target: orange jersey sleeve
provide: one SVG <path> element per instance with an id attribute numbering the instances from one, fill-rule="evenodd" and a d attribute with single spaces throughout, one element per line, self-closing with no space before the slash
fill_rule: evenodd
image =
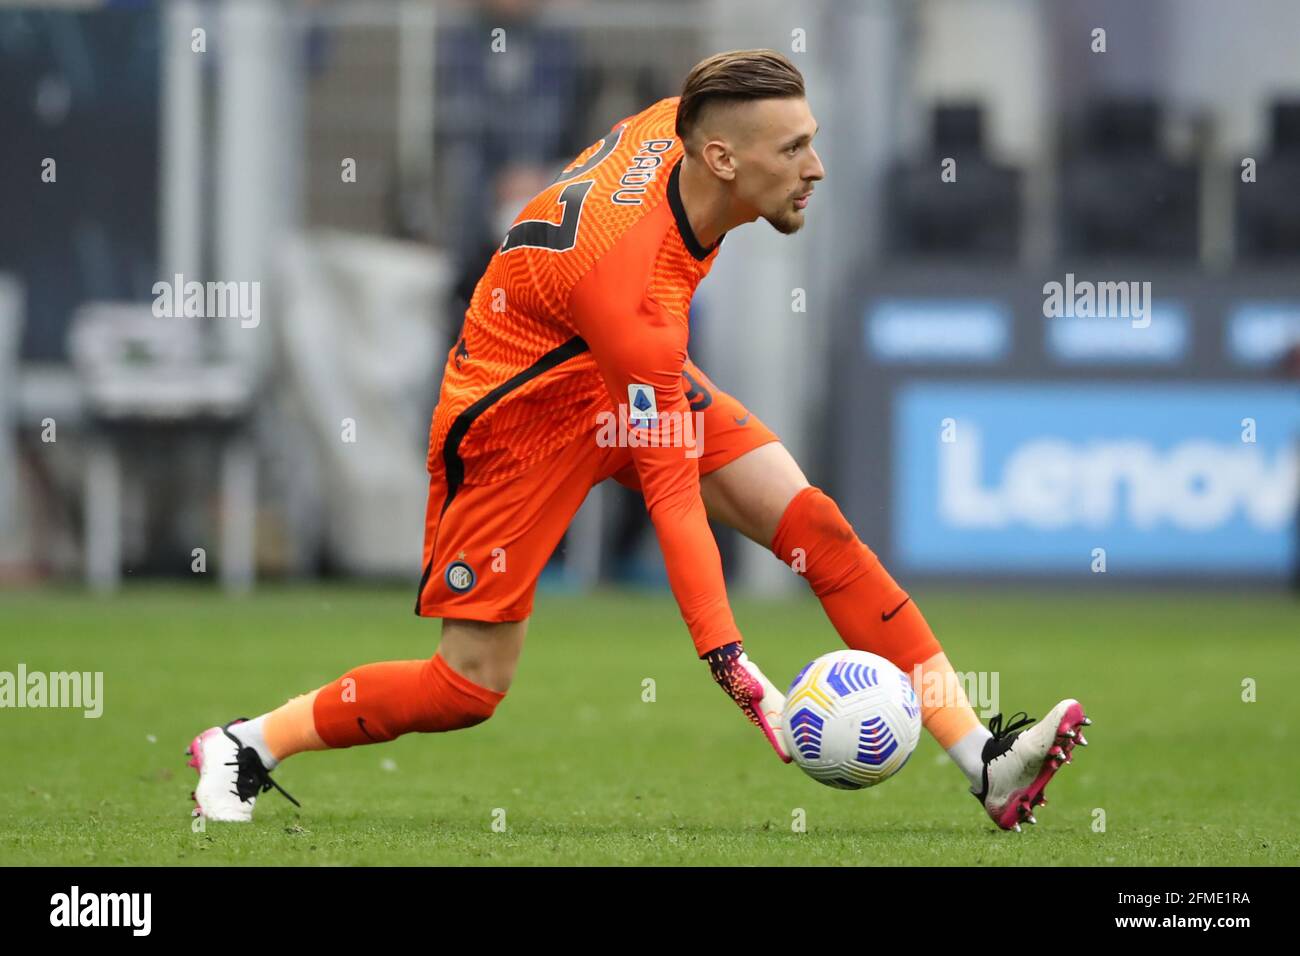
<path id="1" fill-rule="evenodd" d="M 474 291 L 457 344 L 448 355 L 435 416 L 431 426 L 428 463 L 431 470 L 456 433 L 457 420 L 472 412 L 472 423 L 455 447 L 468 483 L 491 483 L 515 476 L 573 440 L 609 400 L 593 360 L 584 352 L 558 364 L 551 361 L 576 335 L 567 305 L 574 284 L 626 233 L 664 201 L 669 172 L 683 153 L 674 131 L 677 100 L 670 97 L 614 125 L 605 136 L 580 153 L 519 213 Z M 708 269 L 694 262 L 690 271 L 697 281 Z M 499 397 L 476 409 L 494 393 Z"/>
<path id="2" fill-rule="evenodd" d="M 691 255 L 678 235 L 668 203 L 664 203 L 623 236 L 618 244 L 599 259 L 572 291 L 568 307 L 576 328 L 588 345 L 616 410 L 631 419 L 647 410 L 635 404 L 632 397 L 649 387 L 656 420 L 640 429 L 647 438 L 653 429 L 666 439 L 696 425 L 681 380 L 687 358 L 688 302 L 695 283 L 688 265 L 678 259 Z M 664 557 L 670 586 L 699 654 L 741 639 L 727 599 L 720 557 L 701 496 L 698 462 L 681 444 L 628 442 L 653 526 Z"/>
<path id="3" fill-rule="evenodd" d="M 514 477 L 590 431 L 601 413 L 628 408 L 631 386 L 650 390 L 657 413 L 695 426 L 682 384 L 687 345 L 689 304 L 695 290 L 712 265 L 718 247 L 701 249 L 687 222 L 677 186 L 683 147 L 675 135 L 676 98 L 669 98 L 623 120 L 575 158 L 518 215 L 475 290 L 458 343 L 449 355 L 430 433 L 429 462 L 431 473 L 441 461 L 448 475 L 465 484 L 489 484 Z M 726 596 L 720 558 L 700 496 L 699 461 L 680 445 L 644 445 L 628 442 L 678 605 L 700 654 L 739 638 Z"/>

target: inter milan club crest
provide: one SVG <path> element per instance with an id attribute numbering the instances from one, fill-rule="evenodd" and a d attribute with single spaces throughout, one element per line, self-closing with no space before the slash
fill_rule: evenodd
<path id="1" fill-rule="evenodd" d="M 465 593 L 473 587 L 476 581 L 475 573 L 468 563 L 463 560 L 466 556 L 465 551 L 460 551 L 457 556 L 458 560 L 452 562 L 446 567 L 445 578 L 448 588 L 457 593 Z"/>

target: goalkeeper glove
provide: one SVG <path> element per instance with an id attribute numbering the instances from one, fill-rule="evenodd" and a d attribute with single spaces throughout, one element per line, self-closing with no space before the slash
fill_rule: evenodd
<path id="1" fill-rule="evenodd" d="M 786 750 L 782 730 L 784 696 L 748 658 L 740 642 L 732 642 L 705 655 L 713 678 L 739 706 L 749 719 L 764 732 L 766 738 L 783 762 L 789 763 L 792 759 Z"/>

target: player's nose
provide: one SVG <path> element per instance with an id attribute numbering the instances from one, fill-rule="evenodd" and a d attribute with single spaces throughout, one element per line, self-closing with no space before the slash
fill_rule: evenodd
<path id="1" fill-rule="evenodd" d="M 825 178 L 825 169 L 817 153 L 809 146 L 809 153 L 811 164 L 810 168 L 803 172 L 803 176 L 804 180 L 819 181 Z"/>

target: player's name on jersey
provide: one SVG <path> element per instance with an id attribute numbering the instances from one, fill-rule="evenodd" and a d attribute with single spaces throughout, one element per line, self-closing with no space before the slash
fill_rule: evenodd
<path id="1" fill-rule="evenodd" d="M 632 157 L 625 172 L 619 181 L 619 188 L 615 190 L 611 196 L 611 202 L 624 205 L 637 205 L 641 204 L 646 188 L 654 179 L 658 168 L 663 162 L 662 154 L 668 151 L 675 141 L 671 139 L 651 139 L 641 143 L 639 152 Z"/>

